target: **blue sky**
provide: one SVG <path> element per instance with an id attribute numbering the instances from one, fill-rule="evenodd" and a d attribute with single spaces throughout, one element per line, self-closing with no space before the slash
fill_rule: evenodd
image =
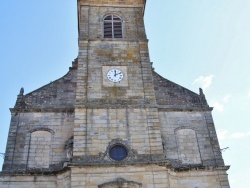
<path id="1" fill-rule="evenodd" d="M 230 147 L 223 154 L 226 164 L 232 166 L 228 172 L 232 188 L 248 188 L 250 173 L 246 165 L 250 157 L 250 128 L 248 120 L 250 116 L 250 13 L 250 0 L 148 0 L 145 15 L 145 21 L 150 50 L 150 57 L 156 71 L 166 78 L 179 84 L 197 93 L 200 86 L 203 88 L 210 106 L 214 106 L 213 115 L 220 142 L 221 148 Z M 0 152 L 4 152 L 7 138 L 10 118 L 9 108 L 13 107 L 20 88 L 24 87 L 26 94 L 64 75 L 77 55 L 77 24 L 76 1 L 47 0 L 39 1 L 26 0 L 24 1 L 2 1 L 0 8 L 0 80 L 2 84 L 0 102 L 0 136 L 1 140 Z"/>

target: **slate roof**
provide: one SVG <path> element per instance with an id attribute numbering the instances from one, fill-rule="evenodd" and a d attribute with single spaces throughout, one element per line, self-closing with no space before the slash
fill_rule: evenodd
<path id="1" fill-rule="evenodd" d="M 23 88 L 18 96 L 14 109 L 20 109 L 29 111 L 32 110 L 38 110 L 42 111 L 44 109 L 49 110 L 47 109 L 56 110 L 54 109 L 63 110 L 74 110 L 75 101 L 76 97 L 76 88 L 77 82 L 76 78 L 77 70 L 77 63 L 78 65 L 77 58 L 73 63 L 73 65 L 67 74 L 59 79 L 48 84 L 36 90 L 25 95 L 23 95 Z M 197 94 L 179 85 L 164 78 L 154 71 L 153 72 L 153 81 L 156 99 L 159 108 L 182 109 L 199 108 L 204 108 L 209 107 L 206 100 L 202 90 L 200 88 L 200 94 Z"/>
<path id="2" fill-rule="evenodd" d="M 76 81 L 77 65 L 77 60 L 75 60 L 72 67 L 70 67 L 70 69 L 67 74 L 57 80 L 54 81 L 44 86 L 25 95 L 23 95 L 23 89 L 21 89 L 20 93 L 18 96 L 14 109 L 31 110 L 55 109 L 59 109 L 61 110 L 65 109 L 69 110 L 70 109 L 74 109 L 75 100 L 76 96 L 76 85 L 77 79 Z"/>
<path id="3" fill-rule="evenodd" d="M 202 89 L 200 89 L 200 94 L 197 94 L 175 83 L 164 78 L 154 71 L 153 72 L 153 80 L 155 92 L 156 99 L 159 106 L 162 106 L 171 108 L 190 108 L 197 107 L 195 108 L 205 107 L 209 107 L 206 100 L 204 95 Z"/>

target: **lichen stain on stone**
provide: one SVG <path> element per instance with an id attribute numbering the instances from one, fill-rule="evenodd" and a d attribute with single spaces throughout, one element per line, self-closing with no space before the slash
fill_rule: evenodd
<path id="1" fill-rule="evenodd" d="M 127 50 L 127 59 L 132 60 L 134 62 L 139 62 L 139 57 L 135 54 L 139 54 L 138 50 L 136 49 L 129 49 L 131 50 Z"/>
<path id="2" fill-rule="evenodd" d="M 111 90 L 113 97 L 117 98 L 117 89 L 119 88 L 115 87 L 112 87 Z"/>
<path id="3" fill-rule="evenodd" d="M 138 63 L 140 60 L 138 54 L 139 54 L 139 50 L 137 48 L 127 47 L 123 49 L 119 46 L 117 47 L 114 43 L 113 45 L 105 44 L 107 45 L 102 45 L 98 47 L 100 48 L 95 48 L 93 52 L 93 56 L 102 61 L 111 61 L 115 62 L 117 61 L 126 63 L 127 62 L 131 62 Z"/>
<path id="4" fill-rule="evenodd" d="M 109 58 L 109 60 L 112 56 L 112 51 L 100 49 L 97 49 L 93 52 L 98 56 L 104 58 Z"/>
<path id="5" fill-rule="evenodd" d="M 126 94 L 126 89 L 120 88 L 115 86 L 113 87 L 108 89 L 110 93 L 111 98 L 116 100 L 116 99 L 120 98 L 124 98 L 125 95 L 126 97 L 127 92 Z"/>

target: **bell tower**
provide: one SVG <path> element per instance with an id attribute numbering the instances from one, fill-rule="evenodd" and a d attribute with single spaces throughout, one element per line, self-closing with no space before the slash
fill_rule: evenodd
<path id="1" fill-rule="evenodd" d="M 118 139 L 124 140 L 132 149 L 136 150 L 139 154 L 144 155 L 151 159 L 151 155 L 158 155 L 157 159 L 163 157 L 162 145 L 159 127 L 159 120 L 157 115 L 156 102 L 153 83 L 152 72 L 152 68 L 149 57 L 148 47 L 143 18 L 145 1 L 141 0 L 132 1 L 132 0 L 99 1 L 79 0 L 78 5 L 79 33 L 79 47 L 77 81 L 74 139 L 74 148 L 73 159 L 96 157 L 100 152 L 104 152 L 109 142 Z M 114 163 L 112 160 L 104 163 Z M 138 121 L 135 121 L 133 117 L 137 117 Z M 143 131 L 144 137 L 141 136 L 141 131 Z"/>
<path id="2" fill-rule="evenodd" d="M 155 103 L 155 99 L 151 72 L 151 66 L 149 58 L 148 47 L 143 18 L 144 9 L 145 5 L 145 1 L 141 0 L 131 1 L 133 0 L 98 1 L 78 0 L 78 7 L 79 33 L 79 50 L 78 61 L 79 65 L 78 76 L 77 98 L 76 101 L 79 105 L 83 104 L 88 105 L 99 104 L 103 106 L 105 103 L 112 104 L 122 103 L 125 104 L 135 104 L 142 105 Z M 113 80 L 107 75 L 110 70 L 110 77 L 112 70 L 116 70 L 121 71 L 122 79 L 118 81 Z M 114 73 L 114 78 L 119 77 Z"/>

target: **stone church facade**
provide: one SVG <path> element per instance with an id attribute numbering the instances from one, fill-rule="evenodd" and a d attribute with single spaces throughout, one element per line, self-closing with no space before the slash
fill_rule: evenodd
<path id="1" fill-rule="evenodd" d="M 162 77 L 153 70 L 149 57 L 148 45 L 143 18 L 146 0 L 78 0 L 79 53 L 66 75 L 59 79 L 26 95 L 22 88 L 15 105 L 11 110 L 11 120 L 3 168 L 0 174 L 0 188 L 23 188 L 27 186 L 37 188 L 182 188 L 229 188 L 227 173 L 229 167 L 224 165 L 211 113 L 212 109 L 208 104 L 201 89 L 199 95 Z"/>

